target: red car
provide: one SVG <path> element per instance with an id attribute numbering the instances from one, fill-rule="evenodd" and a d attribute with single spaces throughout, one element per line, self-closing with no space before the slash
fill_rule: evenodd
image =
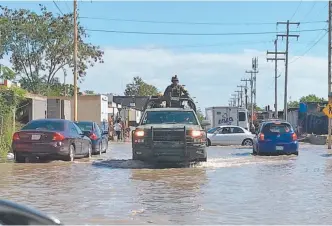
<path id="1" fill-rule="evenodd" d="M 16 162 L 25 162 L 26 158 L 53 159 L 63 159 L 68 161 L 72 161 L 77 157 L 91 157 L 92 146 L 90 138 L 84 133 L 80 129 L 74 122 L 68 120 L 58 119 L 41 119 L 37 120 L 32 120 L 19 131 L 13 134 L 12 147 Z"/>

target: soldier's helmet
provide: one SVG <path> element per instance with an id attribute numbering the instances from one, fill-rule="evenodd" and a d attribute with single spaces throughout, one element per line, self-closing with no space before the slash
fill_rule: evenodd
<path id="1" fill-rule="evenodd" d="M 173 76 L 171 81 L 173 82 L 176 81 L 178 82 L 179 81 L 177 75 Z"/>

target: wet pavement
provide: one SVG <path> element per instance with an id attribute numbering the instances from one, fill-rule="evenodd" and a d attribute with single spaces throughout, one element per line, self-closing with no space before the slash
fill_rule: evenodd
<path id="1" fill-rule="evenodd" d="M 330 224 L 332 220 L 332 157 L 324 146 L 301 145 L 299 156 L 289 156 L 269 157 L 251 156 L 251 149 L 232 147 L 208 147 L 208 162 L 187 168 L 154 169 L 142 163 L 131 160 L 131 144 L 110 144 L 110 150 L 101 156 L 95 156 L 90 160 L 84 159 L 78 160 L 73 163 L 58 161 L 49 163 L 19 164 L 10 163 L 0 164 L 0 170 L 1 198 L 7 199 L 31 206 L 50 214 L 56 216 L 66 224 Z"/>

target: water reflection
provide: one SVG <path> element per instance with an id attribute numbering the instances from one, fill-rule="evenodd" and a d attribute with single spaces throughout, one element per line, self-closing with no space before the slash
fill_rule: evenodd
<path id="1" fill-rule="evenodd" d="M 142 205 L 145 210 L 145 214 L 162 216 L 168 219 L 168 223 L 176 223 L 178 224 L 192 222 L 190 218 L 191 213 L 199 211 L 201 207 L 200 204 L 201 188 L 207 181 L 206 173 L 205 169 L 199 168 L 189 168 L 185 169 L 181 169 L 155 170 L 133 170 L 131 175 L 134 185 L 136 188 L 138 202 Z"/>

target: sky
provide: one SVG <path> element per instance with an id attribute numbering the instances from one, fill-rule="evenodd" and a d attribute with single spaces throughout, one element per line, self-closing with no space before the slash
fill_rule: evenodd
<path id="1" fill-rule="evenodd" d="M 327 97 L 327 45 L 326 22 L 328 14 L 327 1 L 276 1 L 261 1 L 177 2 L 173 1 L 167 2 L 136 2 L 94 1 L 78 1 L 79 21 L 87 30 L 90 36 L 87 41 L 99 46 L 105 52 L 103 64 L 98 64 L 88 70 L 87 76 L 80 86 L 84 90 L 93 90 L 98 93 L 114 93 L 122 96 L 126 84 L 130 82 L 134 76 L 140 76 L 148 83 L 156 86 L 162 92 L 170 82 L 172 76 L 177 74 L 181 84 L 185 84 L 188 91 L 198 102 L 198 106 L 202 108 L 214 106 L 226 106 L 232 94 L 244 83 L 240 80 L 251 78 L 245 71 L 251 69 L 251 61 L 252 57 L 258 57 L 257 92 L 257 105 L 263 107 L 269 105 L 272 110 L 274 103 L 274 62 L 266 62 L 266 51 L 274 51 L 274 41 L 276 37 L 276 32 L 285 33 L 286 25 L 276 25 L 276 22 L 300 22 L 300 26 L 290 25 L 291 34 L 300 34 L 299 39 L 290 38 L 289 51 L 288 100 L 298 100 L 302 95 L 315 94 L 321 97 Z M 25 8 L 38 12 L 39 4 L 43 4 L 51 11 L 58 14 L 72 12 L 73 8 L 72 1 L 54 1 L 49 1 L 13 1 L 0 3 L 11 8 Z M 278 80 L 278 109 L 283 109 L 285 76 L 284 75 L 284 62 L 278 61 L 278 72 L 281 76 Z M 285 51 L 285 40 L 279 38 L 278 45 L 279 51 Z M 122 31 L 150 33 L 164 33 L 157 34 L 117 33 L 105 31 Z M 70 75 L 66 81 L 72 81 L 74 76 Z M 59 73 L 60 80 L 64 79 L 63 74 Z"/>

